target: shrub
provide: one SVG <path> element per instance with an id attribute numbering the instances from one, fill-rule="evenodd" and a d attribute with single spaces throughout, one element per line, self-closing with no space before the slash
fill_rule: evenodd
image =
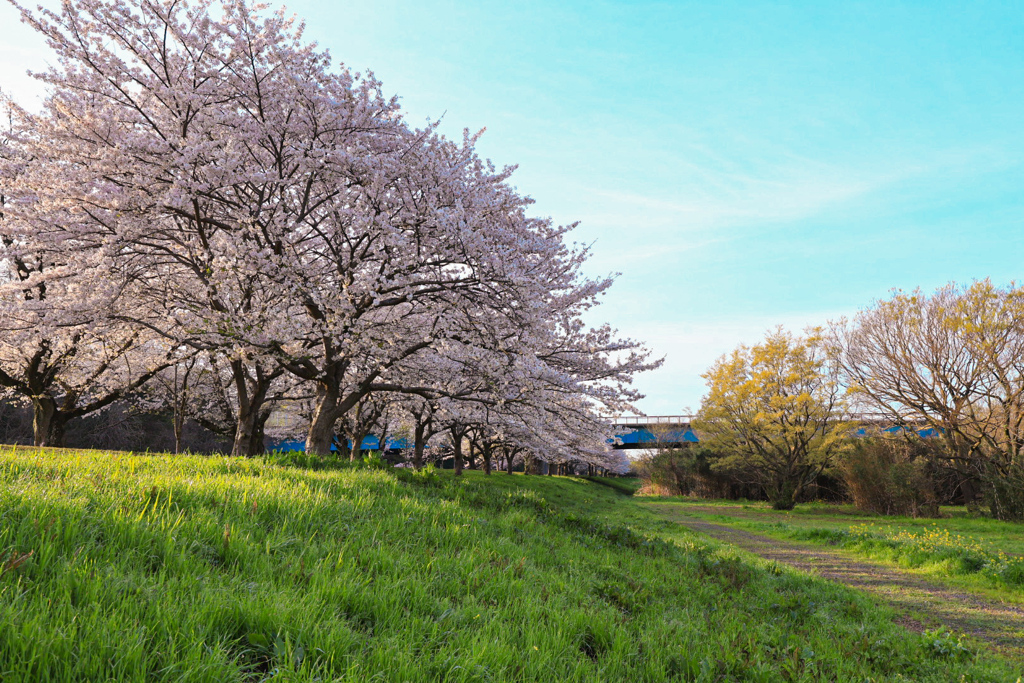
<path id="1" fill-rule="evenodd" d="M 990 465 L 983 480 L 987 484 L 985 494 L 985 501 L 996 519 L 1016 521 L 1024 520 L 1024 465 L 1013 465 L 1007 468 L 999 469 Z"/>
<path id="2" fill-rule="evenodd" d="M 716 470 L 712 465 L 720 459 L 719 453 L 706 448 L 661 449 L 657 454 L 639 459 L 634 465 L 643 485 L 637 493 L 641 495 L 692 496 L 700 498 L 727 498 L 750 497 L 751 490 L 725 472 Z"/>
<path id="3" fill-rule="evenodd" d="M 634 461 L 633 466 L 641 485 L 634 495 L 649 496 L 687 496 L 704 499 L 767 500 L 767 492 L 761 481 L 763 477 L 742 457 L 731 457 L 728 453 L 705 447 L 688 447 L 662 450 Z M 795 498 L 796 502 L 805 502 L 813 500 L 831 500 L 837 502 L 845 500 L 845 484 L 832 469 L 820 473 L 806 485 Z"/>
<path id="4" fill-rule="evenodd" d="M 935 489 L 935 484 L 926 455 L 926 446 L 918 442 L 906 439 L 865 438 L 855 440 L 839 467 L 847 490 L 855 506 L 860 510 L 884 515 L 923 516 L 938 516 L 938 501 Z"/>
<path id="5" fill-rule="evenodd" d="M 685 482 L 688 476 L 687 459 L 683 451 L 675 449 L 666 449 L 658 452 L 653 455 L 644 456 L 637 460 L 634 466 L 643 483 L 639 493 L 649 495 L 672 496 L 684 495 L 689 492 Z"/>

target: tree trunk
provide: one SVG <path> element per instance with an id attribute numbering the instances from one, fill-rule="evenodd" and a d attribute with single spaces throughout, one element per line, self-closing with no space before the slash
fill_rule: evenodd
<path id="1" fill-rule="evenodd" d="M 174 449 L 175 454 L 181 453 L 183 426 L 184 422 L 183 415 L 176 407 L 173 417 Z"/>
<path id="2" fill-rule="evenodd" d="M 789 511 L 794 509 L 795 503 L 791 497 L 788 498 L 784 497 L 779 497 L 772 501 L 772 509 L 779 511 Z"/>
<path id="3" fill-rule="evenodd" d="M 414 450 L 413 463 L 414 467 L 417 471 L 422 469 L 423 465 L 424 445 L 424 436 L 426 424 L 417 423 L 414 430 Z"/>
<path id="4" fill-rule="evenodd" d="M 462 435 L 461 432 L 453 431 L 454 470 L 454 476 L 461 476 L 463 471 Z"/>
<path id="5" fill-rule="evenodd" d="M 353 434 L 352 442 L 350 449 L 349 458 L 350 462 L 360 461 L 363 459 L 362 452 L 362 443 L 366 436 L 367 435 L 365 431 L 359 432 Z"/>
<path id="6" fill-rule="evenodd" d="M 256 412 L 251 409 L 251 406 L 245 406 L 244 411 L 240 405 L 239 409 L 232 450 L 232 456 L 248 456 L 252 448 L 252 443 L 255 431 L 255 425 L 257 416 Z"/>
<path id="7" fill-rule="evenodd" d="M 506 471 L 509 475 L 513 474 L 514 458 L 514 453 L 509 450 L 506 453 Z"/>
<path id="8" fill-rule="evenodd" d="M 236 387 L 238 404 L 236 418 L 236 425 L 232 450 L 232 456 L 250 456 L 262 454 L 264 450 L 263 429 L 270 413 L 263 415 L 263 407 L 273 381 L 280 373 L 280 371 L 266 375 L 258 364 L 255 369 L 255 379 L 242 361 L 232 361 L 231 366 L 233 380 Z"/>
<path id="9" fill-rule="evenodd" d="M 965 506 L 972 510 L 977 507 L 979 497 L 972 477 L 968 473 L 967 475 L 961 474 L 960 487 L 961 493 L 963 497 Z"/>
<path id="10" fill-rule="evenodd" d="M 60 447 L 64 446 L 66 418 L 61 414 L 56 402 L 52 397 L 44 395 L 32 398 L 33 412 L 33 428 L 35 445 L 41 447 Z"/>
<path id="11" fill-rule="evenodd" d="M 799 493 L 799 487 L 788 481 L 784 481 L 776 485 L 775 490 L 772 495 L 772 507 L 774 510 L 785 511 L 792 510 L 795 506 L 796 497 Z"/>
<path id="12" fill-rule="evenodd" d="M 491 475 L 491 464 L 492 448 L 490 442 L 485 442 L 481 447 L 485 475 Z"/>
<path id="13" fill-rule="evenodd" d="M 173 398 L 172 426 L 174 439 L 174 450 L 175 454 L 181 453 L 182 439 L 182 435 L 185 418 L 185 406 L 182 395 L 183 393 L 179 395 L 177 379 L 178 368 L 175 365 L 175 380 Z"/>
<path id="14" fill-rule="evenodd" d="M 324 456 L 329 456 L 334 433 L 335 426 L 339 417 L 339 396 L 337 391 L 330 388 L 321 383 L 317 388 L 317 402 L 307 435 L 306 444 L 306 452 L 313 455 Z"/>
<path id="15" fill-rule="evenodd" d="M 266 450 L 265 441 L 265 426 L 271 414 L 270 410 L 261 409 L 254 423 L 248 454 L 251 456 L 258 456 L 263 454 Z"/>

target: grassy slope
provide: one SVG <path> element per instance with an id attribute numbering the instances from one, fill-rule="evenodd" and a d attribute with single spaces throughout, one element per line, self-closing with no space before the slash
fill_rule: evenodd
<path id="1" fill-rule="evenodd" d="M 747 529 L 772 536 L 841 546 L 862 556 L 886 562 L 905 569 L 912 569 L 923 575 L 950 581 L 961 588 L 1020 603 L 1024 600 L 1024 525 L 968 515 L 964 508 L 943 508 L 941 519 L 873 516 L 858 512 L 851 506 L 804 504 L 791 511 L 774 511 L 765 503 L 648 498 L 644 500 L 653 505 L 675 505 L 690 515 Z"/>
<path id="2" fill-rule="evenodd" d="M 0 451 L 0 557 L 29 557 L 0 577 L 0 681 L 258 681 L 507 681 L 818 680 L 1013 681 L 1021 673 L 1007 663 L 961 650 L 951 638 L 914 636 L 891 624 L 892 615 L 849 591 L 772 567 L 756 566 L 680 532 L 675 544 L 654 537 L 661 527 L 614 489 L 596 483 L 550 477 L 417 475 L 361 470 L 311 472 L 255 460 L 22 450 Z M 608 523 L 615 518 L 628 520 L 634 530 Z"/>

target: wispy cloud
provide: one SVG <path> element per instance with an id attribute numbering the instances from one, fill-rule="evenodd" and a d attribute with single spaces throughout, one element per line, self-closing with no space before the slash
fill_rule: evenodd
<path id="1" fill-rule="evenodd" d="M 851 311 L 818 311 L 781 316 L 770 315 L 726 318 L 688 322 L 658 322 L 642 323 L 629 331 L 630 335 L 645 341 L 656 355 L 665 357 L 665 364 L 661 369 L 637 378 L 636 386 L 648 396 L 638 406 L 648 414 L 677 414 L 687 407 L 696 409 L 706 388 L 700 376 L 717 358 L 742 344 L 755 344 L 769 331 L 780 325 L 792 331 L 799 332 L 810 326 L 822 325 Z"/>

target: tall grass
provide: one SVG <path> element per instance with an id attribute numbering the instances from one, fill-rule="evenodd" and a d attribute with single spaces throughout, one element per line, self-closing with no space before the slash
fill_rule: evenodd
<path id="1" fill-rule="evenodd" d="M 773 568 L 756 566 L 690 537 L 671 544 L 644 530 L 613 523 L 625 496 L 604 486 L 566 478 L 396 473 L 369 469 L 311 470 L 255 460 L 11 449 L 0 453 L 0 675 L 2 681 L 805 681 L 826 680 L 1010 681 L 1021 673 L 1009 664 L 966 648 L 935 647 L 936 636 L 914 636 L 891 624 L 892 615 L 847 590 Z"/>

